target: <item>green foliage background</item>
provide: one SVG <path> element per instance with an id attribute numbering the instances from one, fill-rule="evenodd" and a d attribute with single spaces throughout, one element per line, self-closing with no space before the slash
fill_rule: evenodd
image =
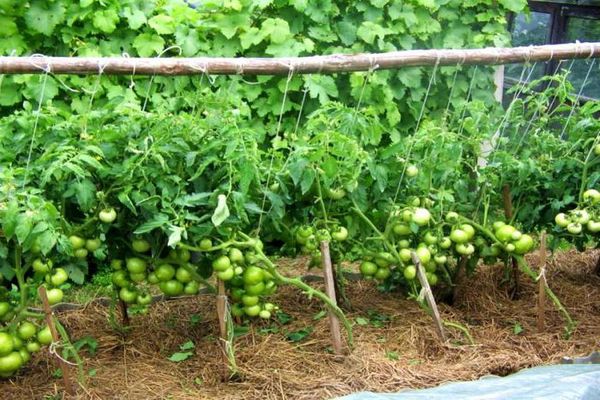
<path id="1" fill-rule="evenodd" d="M 381 52 L 408 49 L 501 46 L 510 44 L 506 28 L 506 13 L 523 11 L 526 0 L 366 0 L 356 1 L 326 0 L 218 0 L 198 1 L 168 0 L 155 1 L 133 0 L 34 0 L 28 1 L 0 0 L 0 52 L 5 55 L 41 54 L 51 56 L 127 56 L 134 57 L 177 56 L 179 49 L 164 50 L 171 46 L 179 46 L 182 56 L 294 56 L 341 53 Z M 256 124 L 267 124 L 269 132 L 281 111 L 293 115 L 297 115 L 303 96 L 303 89 L 307 90 L 306 114 L 329 100 L 341 99 L 371 107 L 385 120 L 392 142 L 413 128 L 420 111 L 432 73 L 432 68 L 408 68 L 394 71 L 381 71 L 369 76 L 368 85 L 364 84 L 366 74 L 293 76 L 286 86 L 286 77 L 217 77 L 213 86 L 226 87 L 247 105 Z M 133 86 L 129 77 L 95 77 L 61 76 L 48 79 L 43 93 L 44 101 L 77 114 L 85 114 L 95 107 L 109 106 L 125 100 L 131 108 L 152 107 L 170 111 L 191 109 L 196 102 L 198 88 L 210 82 L 205 76 L 137 78 Z M 454 78 L 455 67 L 444 67 L 437 71 L 426 106 L 432 110 L 445 109 L 450 93 L 454 104 L 464 102 L 475 68 L 467 68 Z M 25 108 L 37 106 L 42 94 L 44 76 L 18 75 L 3 78 L 0 90 L 0 106 L 8 113 L 25 101 Z M 473 82 L 473 97 L 492 102 L 490 68 L 480 68 Z M 285 105 L 281 106 L 286 87 L 290 92 Z M 294 123 L 293 118 L 284 119 L 284 128 Z M 43 56 L 38 65 L 44 69 Z"/>

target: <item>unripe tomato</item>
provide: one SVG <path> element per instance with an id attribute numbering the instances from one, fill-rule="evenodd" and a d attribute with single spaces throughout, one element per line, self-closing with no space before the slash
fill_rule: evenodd
<path id="1" fill-rule="evenodd" d="M 246 306 L 253 306 L 258 304 L 259 300 L 260 300 L 258 296 L 253 296 L 244 294 L 242 297 L 242 303 Z"/>
<path id="2" fill-rule="evenodd" d="M 159 281 L 164 282 L 171 280 L 175 275 L 176 271 L 174 267 L 172 265 L 168 264 L 161 264 L 156 268 L 154 272 L 156 276 L 156 277 Z"/>
<path id="3" fill-rule="evenodd" d="M 90 239 L 86 240 L 85 248 L 90 252 L 92 252 L 96 251 L 100 247 L 102 243 L 100 239 L 96 238 L 94 239 Z"/>
<path id="4" fill-rule="evenodd" d="M 136 300 L 137 304 L 142 305 L 147 305 L 151 304 L 152 300 L 152 296 L 148 293 L 144 293 L 142 294 L 138 294 Z"/>
<path id="5" fill-rule="evenodd" d="M 147 240 L 143 239 L 135 239 L 133 240 L 132 241 L 132 248 L 135 252 L 140 253 L 144 253 L 150 250 L 151 247 L 149 242 Z"/>
<path id="6" fill-rule="evenodd" d="M 139 283 L 140 283 L 147 279 L 145 278 L 147 277 L 146 272 L 142 272 L 138 273 L 130 273 L 129 276 L 130 280 L 134 282 Z"/>
<path id="7" fill-rule="evenodd" d="M 52 305 L 57 304 L 61 302 L 64 296 L 64 295 L 63 291 L 59 288 L 53 288 L 48 290 L 47 291 L 47 296 L 49 304 Z"/>
<path id="8" fill-rule="evenodd" d="M 443 249 L 448 249 L 451 247 L 452 243 L 451 239 L 448 237 L 444 237 L 440 242 L 439 246 Z"/>
<path id="9" fill-rule="evenodd" d="M 38 258 L 33 261 L 32 266 L 35 272 L 42 274 L 47 274 L 50 270 L 50 266 L 48 263 L 44 263 L 41 259 Z"/>
<path id="10" fill-rule="evenodd" d="M 105 209 L 104 209 L 100 211 L 98 216 L 100 220 L 104 223 L 110 223 L 114 222 L 117 216 L 117 214 L 113 207 Z"/>
<path id="11" fill-rule="evenodd" d="M 558 226 L 561 227 L 565 228 L 566 227 L 569 225 L 569 221 L 565 213 L 560 213 L 555 216 L 555 221 Z"/>
<path id="12" fill-rule="evenodd" d="M 114 272 L 113 271 L 111 279 L 113 284 L 114 285 L 121 288 L 129 286 L 130 282 L 129 281 L 127 272 L 123 270 L 119 270 Z"/>
<path id="13" fill-rule="evenodd" d="M 386 279 L 391 275 L 391 271 L 389 268 L 385 267 L 380 267 L 374 275 L 375 279 L 382 281 Z"/>
<path id="14" fill-rule="evenodd" d="M 404 210 L 402 213 L 402 220 L 405 222 L 411 222 L 412 220 L 412 215 L 413 215 L 412 211 L 408 210 Z"/>
<path id="15" fill-rule="evenodd" d="M 85 239 L 75 235 L 71 235 L 69 238 L 69 240 L 72 246 L 73 250 L 75 250 L 80 249 L 84 247 L 86 243 Z"/>
<path id="16" fill-rule="evenodd" d="M 417 176 L 419 172 L 419 169 L 414 165 L 409 165 L 406 170 L 406 175 L 411 178 Z"/>
<path id="17" fill-rule="evenodd" d="M 533 239 L 530 235 L 524 234 L 516 241 L 512 243 L 515 245 L 515 253 L 521 255 L 525 254 L 531 250 L 534 246 L 534 241 Z"/>
<path id="18" fill-rule="evenodd" d="M 132 304 L 136 302 L 138 297 L 138 294 L 136 290 L 130 289 L 126 287 L 124 287 L 120 289 L 119 294 L 119 298 L 124 302 L 128 304 Z"/>
<path id="19" fill-rule="evenodd" d="M 431 261 L 425 265 L 425 268 L 426 272 L 434 273 L 437 269 L 437 264 L 434 262 L 436 261 Z"/>
<path id="20" fill-rule="evenodd" d="M 372 276 L 377 272 L 378 268 L 376 264 L 372 262 L 369 261 L 365 261 L 361 263 L 360 267 L 360 271 L 363 276 Z"/>
<path id="21" fill-rule="evenodd" d="M 17 332 L 20 338 L 24 340 L 28 340 L 33 337 L 34 337 L 37 331 L 37 330 L 36 326 L 32 323 L 28 321 L 24 321 L 20 323 L 18 327 Z"/>
<path id="22" fill-rule="evenodd" d="M 267 319 L 271 318 L 271 312 L 267 310 L 261 310 L 259 313 L 259 317 L 263 319 Z"/>
<path id="23" fill-rule="evenodd" d="M 27 343 L 25 348 L 26 348 L 29 353 L 33 353 L 39 351 L 41 347 L 39 343 L 35 341 L 31 341 Z"/>
<path id="24" fill-rule="evenodd" d="M 239 318 L 243 316 L 245 314 L 244 309 L 241 305 L 236 303 L 237 304 L 233 304 L 231 308 L 231 312 L 232 316 Z"/>
<path id="25" fill-rule="evenodd" d="M 54 286 L 59 286 L 66 282 L 68 279 L 68 273 L 62 268 L 57 268 L 54 272 L 50 278 L 50 283 Z"/>
<path id="26" fill-rule="evenodd" d="M 404 248 L 399 251 L 399 256 L 401 260 L 402 261 L 406 263 L 406 262 L 410 262 L 412 258 L 411 254 L 411 250 L 408 248 Z"/>
<path id="27" fill-rule="evenodd" d="M 217 272 L 217 278 L 223 281 L 228 281 L 232 279 L 235 275 L 235 271 L 233 267 L 229 267 L 229 268 L 223 271 Z"/>
<path id="28" fill-rule="evenodd" d="M 180 248 L 181 249 L 177 249 L 176 253 L 177 255 L 177 259 L 181 262 L 186 263 L 191 259 L 191 255 L 190 251 L 186 249 Z"/>
<path id="29" fill-rule="evenodd" d="M 398 247 L 401 249 L 406 249 L 410 247 L 410 242 L 407 240 L 403 239 L 403 240 L 398 241 Z"/>
<path id="30" fill-rule="evenodd" d="M 250 266 L 244 271 L 243 275 L 244 283 L 247 285 L 254 285 L 264 280 L 264 276 L 263 269 L 259 267 L 254 266 Z"/>
<path id="31" fill-rule="evenodd" d="M 587 189 L 583 194 L 583 200 L 589 202 L 593 204 L 600 202 L 600 193 L 598 190 L 594 189 Z"/>
<path id="32" fill-rule="evenodd" d="M 245 289 L 246 294 L 253 296 L 258 296 L 263 294 L 265 290 L 265 283 L 262 281 L 252 285 L 245 285 L 244 289 Z"/>
<path id="33" fill-rule="evenodd" d="M 424 236 L 424 242 L 429 245 L 432 245 L 437 243 L 438 241 L 438 239 L 436 235 L 431 232 L 426 232 Z"/>
<path id="34" fill-rule="evenodd" d="M 418 247 L 416 251 L 415 252 L 418 257 L 420 261 L 423 265 L 427 264 L 431 259 L 431 254 L 427 247 Z"/>
<path id="35" fill-rule="evenodd" d="M 214 271 L 223 271 L 228 270 L 231 266 L 231 262 L 229 258 L 225 255 L 223 255 L 213 260 L 212 265 Z"/>
<path id="36" fill-rule="evenodd" d="M 346 191 L 342 188 L 337 188 L 335 189 L 329 189 L 327 192 L 328 197 L 331 199 L 335 200 L 339 200 L 345 197 L 346 195 Z"/>
<path id="37" fill-rule="evenodd" d="M 112 269 L 115 270 L 121 270 L 123 267 L 123 260 L 117 259 L 113 259 L 110 264 Z"/>
<path id="38" fill-rule="evenodd" d="M 464 231 L 467 235 L 469 241 L 470 240 L 474 237 L 475 233 L 475 231 L 473 227 L 469 224 L 461 224 L 460 227 L 460 229 Z"/>
<path id="39" fill-rule="evenodd" d="M 244 311 L 247 316 L 251 317 L 255 317 L 259 315 L 261 311 L 261 309 L 260 305 L 256 304 L 256 305 L 244 307 Z"/>
<path id="40" fill-rule="evenodd" d="M 417 270 L 416 272 L 416 267 L 413 265 L 409 265 L 404 269 L 403 274 L 406 280 L 414 280 L 416 276 Z"/>
<path id="41" fill-rule="evenodd" d="M 457 221 L 459 216 L 458 213 L 454 212 L 455 211 L 451 211 L 446 214 L 445 218 L 447 222 L 453 223 Z"/>
<path id="42" fill-rule="evenodd" d="M 0 373 L 6 374 L 7 373 L 9 374 L 14 372 L 20 368 L 23 364 L 23 360 L 21 355 L 19 351 L 15 351 L 1 357 L 0 358 Z"/>
<path id="43" fill-rule="evenodd" d="M 131 273 L 140 273 L 145 272 L 147 267 L 147 263 L 144 260 L 137 257 L 131 257 L 126 260 L 126 266 L 127 270 Z"/>
<path id="44" fill-rule="evenodd" d="M 451 231 L 450 237 L 451 241 L 452 241 L 458 244 L 462 244 L 467 243 L 469 239 L 467 233 L 461 229 L 455 229 Z"/>
<path id="45" fill-rule="evenodd" d="M 473 245 L 469 243 L 458 243 L 455 248 L 458 253 L 462 255 L 470 255 L 474 253 L 475 249 Z"/>
<path id="46" fill-rule="evenodd" d="M 52 336 L 50 330 L 47 325 L 44 328 L 37 332 L 37 341 L 42 345 L 48 345 L 53 342 Z"/>
<path id="47" fill-rule="evenodd" d="M 182 294 L 184 289 L 184 287 L 182 283 L 176 280 L 171 280 L 164 282 L 160 282 L 159 287 L 163 293 L 167 296 L 178 296 Z"/>
<path id="48" fill-rule="evenodd" d="M 187 283 L 193 280 L 192 275 L 187 269 L 183 267 L 179 267 L 176 272 L 175 276 L 177 280 L 183 283 Z"/>
<path id="49" fill-rule="evenodd" d="M 511 253 L 515 251 L 516 247 L 513 243 L 508 243 L 505 247 L 506 252 Z"/>
<path id="50" fill-rule="evenodd" d="M 229 249 L 228 256 L 229 259 L 232 263 L 242 265 L 245 261 L 243 252 L 240 250 L 233 247 Z"/>
<path id="51" fill-rule="evenodd" d="M 574 210 L 572 213 L 575 218 L 575 221 L 582 225 L 587 223 L 590 219 L 590 216 L 586 209 L 582 209 L 580 210 Z"/>
<path id="52" fill-rule="evenodd" d="M 518 240 L 521 238 L 522 234 L 519 230 L 515 230 L 511 235 L 511 238 L 513 241 Z"/>
<path id="53" fill-rule="evenodd" d="M 12 335 L 6 332 L 0 332 L 0 356 L 4 356 L 12 352 L 14 348 L 14 343 Z"/>
<path id="54" fill-rule="evenodd" d="M 412 221 L 418 225 L 421 226 L 427 225 L 429 223 L 431 216 L 430 212 L 427 209 L 423 208 L 416 208 L 412 216 Z"/>
<path id="55" fill-rule="evenodd" d="M 150 272 L 152 273 L 148 274 L 147 279 L 148 283 L 153 284 L 158 284 L 160 281 L 157 276 L 155 272 Z"/>
<path id="56" fill-rule="evenodd" d="M 600 144 L 596 144 L 594 147 L 594 153 L 596 156 L 600 156 Z"/>
<path id="57" fill-rule="evenodd" d="M 392 229 L 395 234 L 399 236 L 407 236 L 411 234 L 412 232 L 410 228 L 407 224 L 402 223 L 398 223 L 394 225 Z"/>
<path id="58" fill-rule="evenodd" d="M 0 302 L 0 318 L 2 318 L 9 313 L 9 312 L 11 308 L 10 303 L 3 301 L 4 302 Z"/>
<path id="59" fill-rule="evenodd" d="M 598 221 L 591 220 L 587 223 L 586 227 L 589 232 L 595 233 L 600 232 L 600 222 Z"/>
<path id="60" fill-rule="evenodd" d="M 434 258 L 434 260 L 436 263 L 441 265 L 446 264 L 447 260 L 447 256 L 443 255 L 436 255 Z"/>
<path id="61" fill-rule="evenodd" d="M 499 228 L 499 229 L 495 231 L 495 235 L 498 240 L 502 242 L 506 242 L 512 240 L 512 235 L 516 230 L 513 226 L 509 225 L 504 225 Z"/>
<path id="62" fill-rule="evenodd" d="M 204 251 L 208 250 L 212 248 L 212 243 L 211 239 L 207 238 L 201 240 L 198 247 L 202 250 Z"/>
<path id="63" fill-rule="evenodd" d="M 435 286 L 438 282 L 438 278 L 436 274 L 427 272 L 426 275 L 427 280 L 430 286 Z"/>
<path id="64" fill-rule="evenodd" d="M 199 293 L 199 288 L 200 290 L 199 283 L 196 281 L 191 281 L 187 283 L 184 288 L 184 293 L 187 295 L 195 295 Z"/>
<path id="65" fill-rule="evenodd" d="M 344 241 L 347 239 L 348 235 L 348 231 L 345 227 L 341 226 L 337 231 L 331 233 L 331 236 L 334 241 Z"/>
<path id="66" fill-rule="evenodd" d="M 567 227 L 568 232 L 575 235 L 580 234 L 582 230 L 582 225 L 579 223 L 569 223 Z"/>
<path id="67" fill-rule="evenodd" d="M 81 249 L 74 250 L 73 254 L 74 256 L 75 257 L 79 259 L 85 259 L 88 255 L 88 250 L 85 248 L 79 248 Z"/>

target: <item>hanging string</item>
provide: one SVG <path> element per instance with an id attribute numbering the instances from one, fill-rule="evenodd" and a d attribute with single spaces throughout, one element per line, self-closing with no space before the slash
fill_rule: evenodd
<path id="1" fill-rule="evenodd" d="M 83 119 L 83 135 L 87 134 L 87 130 L 89 115 L 91 114 L 93 103 L 95 96 L 99 89 L 100 84 L 102 75 L 107 64 L 106 61 L 100 60 L 98 62 L 98 73 L 97 78 L 92 91 L 91 94 L 88 106 L 88 112 L 84 114 Z"/>
<path id="2" fill-rule="evenodd" d="M 25 173 L 21 187 L 24 188 L 28 177 L 30 164 L 38 126 L 46 88 L 48 77 L 51 72 L 51 67 L 48 62 L 45 67 L 39 66 L 34 63 L 30 61 L 31 65 L 41 69 L 44 73 L 42 79 L 42 87 L 40 93 L 40 97 L 38 102 L 38 106 L 35 112 L 34 124 L 32 129 L 31 140 L 28 152 L 25 169 Z M 46 56 L 41 55 L 44 59 Z M 37 55 L 31 56 L 36 57 Z"/>
<path id="3" fill-rule="evenodd" d="M 141 111 L 144 112 L 146 109 L 147 104 L 149 99 L 151 88 L 154 80 L 157 74 L 153 74 L 149 82 L 147 90 Z M 165 54 L 169 51 L 174 49 L 178 50 L 179 56 L 183 55 L 182 54 L 182 49 L 181 47 L 177 45 L 173 45 L 166 48 L 157 55 L 156 58 L 160 58 L 161 56 Z"/>
<path id="4" fill-rule="evenodd" d="M 412 152 L 412 150 L 416 141 L 414 139 L 418 133 L 422 117 L 423 117 L 427 100 L 438 69 L 440 58 L 439 53 L 431 75 L 424 98 L 415 127 L 413 138 L 411 141 L 404 164 L 398 183 L 393 200 L 394 205 L 396 203 L 400 190 L 401 186 Z"/>
<path id="5" fill-rule="evenodd" d="M 590 64 L 590 65 L 574 102 L 571 106 L 570 112 L 564 125 L 561 133 L 560 138 L 563 139 L 571 118 L 574 112 L 575 108 L 579 103 L 580 98 L 585 87 L 596 60 L 594 58 Z"/>
<path id="6" fill-rule="evenodd" d="M 275 155 L 275 151 L 271 148 L 271 156 L 267 173 L 267 178 L 262 200 L 261 207 L 261 212 L 259 218 L 257 230 L 256 234 L 259 236 L 262 225 L 267 196 L 268 189 L 270 185 L 273 164 Z M 294 68 L 292 64 L 288 64 L 289 71 L 286 82 L 281 105 L 280 109 L 280 113 L 277 124 L 276 131 L 274 137 L 277 138 L 279 137 L 287 96 L 289 89 L 289 85 L 294 75 Z"/>
<path id="7" fill-rule="evenodd" d="M 461 112 L 461 118 L 460 116 L 461 123 L 459 128 L 458 135 L 459 136 L 461 135 L 464 129 L 465 116 L 467 109 L 467 104 L 468 104 L 471 97 L 475 81 L 475 77 L 477 73 L 478 69 L 478 65 L 477 64 L 474 68 L 472 77 L 469 86 L 465 103 L 463 105 Z"/>
<path id="8" fill-rule="evenodd" d="M 454 93 L 454 87 L 455 87 L 458 74 L 462 68 L 462 64 L 460 61 L 455 68 L 456 68 L 455 72 L 454 72 L 447 104 L 444 113 L 444 121 L 447 122 L 447 120 L 449 113 L 450 108 L 452 101 L 452 97 Z M 464 62 L 464 57 L 462 61 L 463 62 Z"/>

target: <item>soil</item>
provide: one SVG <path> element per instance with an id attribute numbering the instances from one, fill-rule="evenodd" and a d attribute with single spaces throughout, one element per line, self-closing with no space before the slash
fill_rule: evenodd
<path id="1" fill-rule="evenodd" d="M 474 343 L 470 343 L 461 329 L 447 328 L 449 340 L 445 345 L 437 339 L 430 317 L 415 302 L 399 294 L 380 293 L 372 281 L 350 282 L 346 293 L 354 308 L 346 314 L 354 321 L 355 348 L 344 357 L 332 355 L 327 318 L 322 318 L 322 305 L 291 287 L 282 287 L 273 299 L 292 320 L 286 324 L 273 321 L 261 321 L 238 330 L 234 348 L 239 375 L 228 383 L 220 380 L 226 371 L 219 345 L 214 296 L 206 295 L 160 302 L 151 306 L 147 314 L 130 316 L 131 326 L 127 334 L 118 334 L 110 325 L 110 308 L 94 301 L 84 308 L 61 313 L 59 317 L 74 341 L 88 336 L 98 343 L 93 356 L 86 345 L 79 351 L 84 360 L 85 381 L 77 386 L 77 399 L 324 399 L 361 391 L 394 392 L 406 389 L 430 387 L 449 381 L 476 379 L 490 374 L 503 376 L 524 368 L 544 364 L 558 363 L 563 356 L 584 356 L 600 348 L 600 277 L 593 273 L 600 252 L 569 252 L 558 255 L 548 263 L 547 282 L 578 324 L 569 339 L 565 338 L 565 323 L 549 302 L 546 307 L 544 331 L 538 332 L 536 326 L 537 284 L 523 275 L 517 299 L 512 301 L 502 282 L 504 274 L 502 266 L 481 266 L 473 278 L 464 281 L 453 305 L 439 304 L 442 319 L 467 327 Z M 53 356 L 46 349 L 36 354 L 19 375 L 0 384 L 2 399 L 64 399 L 62 380 L 56 376 L 56 364 Z M 188 359 L 180 362 L 168 361 L 169 357 L 189 340 L 195 344 Z M 287 260 L 282 268 L 287 271 L 303 271 L 304 260 Z M 289 333 L 308 332 L 306 337 L 296 343 L 288 339 Z M 534 254 L 528 260 L 535 267 L 537 258 Z M 69 367 L 75 377 L 78 368 Z M 322 283 L 311 281 L 318 288 Z"/>

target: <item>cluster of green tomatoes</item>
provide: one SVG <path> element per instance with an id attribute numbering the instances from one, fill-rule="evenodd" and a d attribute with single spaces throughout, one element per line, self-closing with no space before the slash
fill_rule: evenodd
<path id="1" fill-rule="evenodd" d="M 48 326 L 40 327 L 28 320 L 24 320 L 17 324 L 11 325 L 8 330 L 0 332 L 0 377 L 6 378 L 12 376 L 16 371 L 27 363 L 31 357 L 31 353 L 39 351 L 42 345 L 48 345 L 52 343 L 52 336 Z M 4 319 L 10 312 L 4 301 L 0 305 L 0 314 Z"/>
<path id="2" fill-rule="evenodd" d="M 583 194 L 583 205 L 565 213 L 560 213 L 555 216 L 555 222 L 560 231 L 564 230 L 573 235 L 579 235 L 584 231 L 594 235 L 600 232 L 600 192 L 595 189 L 588 189 Z"/>
<path id="3" fill-rule="evenodd" d="M 347 241 L 349 233 L 346 227 L 339 225 L 335 225 L 332 229 L 322 228 L 318 229 L 308 225 L 301 225 L 295 230 L 294 237 L 296 243 L 299 247 L 300 252 L 305 255 L 311 255 L 309 267 L 317 267 L 321 265 L 322 257 L 320 247 L 320 242 L 325 241 L 336 243 Z M 339 252 L 333 250 L 331 253 L 332 262 L 337 263 Z"/>

